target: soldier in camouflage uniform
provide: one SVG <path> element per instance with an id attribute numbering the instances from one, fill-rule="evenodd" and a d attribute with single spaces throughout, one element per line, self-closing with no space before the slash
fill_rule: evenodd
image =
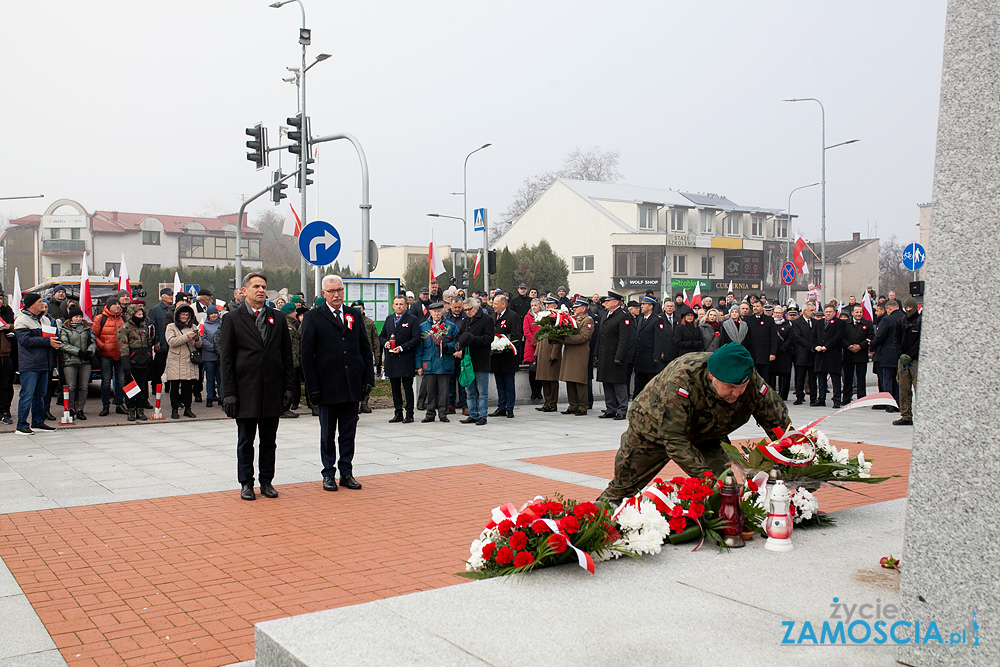
<path id="1" fill-rule="evenodd" d="M 614 478 L 599 498 L 617 504 L 649 484 L 667 462 L 673 460 L 691 477 L 710 470 L 719 476 L 729 459 L 719 442 L 729 442 L 728 435 L 747 422 L 752 415 L 762 427 L 769 430 L 788 428 L 789 420 L 786 408 L 775 391 L 771 390 L 754 368 L 753 359 L 742 345 L 732 342 L 711 353 L 692 353 L 675 359 L 642 390 L 628 412 L 628 428 L 622 436 L 616 457 Z"/>
<path id="2" fill-rule="evenodd" d="M 375 368 L 381 367 L 381 359 L 382 347 L 379 343 L 379 335 L 376 325 L 373 320 L 365 314 L 365 305 L 363 301 L 357 300 L 351 304 L 351 307 L 360 310 L 363 315 L 364 323 L 371 347 L 374 354 L 374 362 Z M 372 388 L 369 387 L 362 397 L 360 408 L 360 413 L 371 413 L 372 411 L 369 405 L 369 399 Z"/>
<path id="3" fill-rule="evenodd" d="M 301 384 L 302 380 L 300 346 L 301 339 L 300 332 L 300 316 L 296 311 L 296 303 L 290 301 L 281 306 L 280 310 L 285 316 L 291 342 L 296 387 L 293 391 L 294 396 L 292 406 L 281 416 L 285 418 L 298 418 L 298 413 L 294 411 L 298 408 L 301 394 Z"/>

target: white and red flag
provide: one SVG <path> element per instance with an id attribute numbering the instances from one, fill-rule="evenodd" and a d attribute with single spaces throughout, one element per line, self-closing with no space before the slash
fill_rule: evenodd
<path id="1" fill-rule="evenodd" d="M 81 278 L 79 292 L 79 305 L 87 322 L 93 322 L 93 309 L 90 285 L 87 252 L 84 252 L 83 259 L 81 266 Z"/>
<path id="2" fill-rule="evenodd" d="M 19 277 L 18 269 L 15 266 L 14 275 L 14 282 L 10 305 L 16 318 L 20 314 L 22 302 L 22 292 Z"/>
<path id="3" fill-rule="evenodd" d="M 57 334 L 57 328 L 54 326 L 42 324 L 41 329 L 43 337 L 54 338 Z"/>
<path id="4" fill-rule="evenodd" d="M 141 391 L 134 379 L 122 388 L 124 393 L 128 398 L 132 398 L 137 395 Z"/>
<path id="5" fill-rule="evenodd" d="M 428 257 L 429 267 L 429 280 L 433 280 L 440 274 L 445 273 L 445 269 L 440 252 L 435 246 L 432 234 L 432 238 L 429 244 L 429 253 Z"/>
<path id="6" fill-rule="evenodd" d="M 809 271 L 803 256 L 803 251 L 806 246 L 805 240 L 801 236 L 797 235 L 794 245 L 793 258 L 793 263 L 798 271 L 803 275 L 808 275 Z"/>
<path id="7" fill-rule="evenodd" d="M 729 284 L 727 295 L 729 293 L 733 293 L 733 281 L 731 280 Z"/>
<path id="8" fill-rule="evenodd" d="M 700 282 L 696 282 L 695 288 L 691 297 L 691 301 L 690 305 L 692 308 L 696 306 L 701 304 L 702 298 L 700 288 Z"/>
<path id="9" fill-rule="evenodd" d="M 294 208 L 290 203 L 289 205 L 293 214 L 294 224 L 289 221 L 284 224 L 282 232 L 287 235 L 298 237 L 302 228 L 302 224 Z"/>
<path id="10" fill-rule="evenodd" d="M 870 296 L 866 289 L 862 300 L 863 314 L 864 318 L 870 320 L 868 321 L 874 322 L 874 318 L 873 305 Z"/>
<path id="11" fill-rule="evenodd" d="M 685 288 L 683 288 L 682 291 L 683 303 L 686 305 L 691 306 L 690 300 Z"/>
<path id="12" fill-rule="evenodd" d="M 475 259 L 473 270 L 473 278 L 477 278 L 480 274 L 481 266 L 482 251 L 480 250 Z"/>
<path id="13" fill-rule="evenodd" d="M 118 291 L 126 290 L 131 297 L 130 280 L 125 260 L 124 252 L 121 256 L 120 272 L 118 280 Z"/>
<path id="14" fill-rule="evenodd" d="M 181 283 L 178 272 L 175 271 L 174 281 L 173 282 L 173 286 L 174 298 L 183 291 L 182 283 Z"/>

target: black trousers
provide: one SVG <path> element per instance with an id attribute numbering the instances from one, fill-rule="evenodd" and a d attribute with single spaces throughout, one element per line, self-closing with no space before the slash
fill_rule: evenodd
<path id="1" fill-rule="evenodd" d="M 775 374 L 774 378 L 777 383 L 777 389 L 782 400 L 788 400 L 791 377 L 791 372 L 789 368 L 789 372 L 784 374 Z"/>
<path id="2" fill-rule="evenodd" d="M 866 388 L 867 362 L 845 362 L 843 365 L 843 403 L 850 403 L 855 393 L 855 381 L 857 388 L 856 394 L 858 398 L 864 398 L 867 393 Z"/>
<path id="3" fill-rule="evenodd" d="M 132 367 L 128 374 L 136 383 L 140 390 L 134 397 L 130 398 L 126 397 L 126 404 L 129 409 L 135 409 L 144 405 L 148 402 L 147 384 L 150 371 L 149 367 L 142 368 Z"/>
<path id="4" fill-rule="evenodd" d="M 15 373 L 15 369 L 12 360 L 10 356 L 2 356 L 0 359 L 0 416 L 10 414 L 10 410 L 13 394 L 13 381 Z"/>
<path id="5" fill-rule="evenodd" d="M 238 431 L 237 454 L 238 477 L 240 484 L 254 484 L 254 441 L 258 431 L 260 436 L 259 457 L 259 482 L 264 483 L 269 483 L 273 480 L 275 469 L 276 436 L 279 420 L 278 416 L 266 418 L 236 418 Z"/>
<path id="6" fill-rule="evenodd" d="M 799 365 L 795 365 L 795 395 L 797 400 L 804 400 L 807 378 L 808 380 L 808 393 L 811 402 L 817 400 L 816 387 L 816 375 L 811 366 Z"/>
<path id="7" fill-rule="evenodd" d="M 192 389 L 198 380 L 172 380 L 170 383 L 170 393 L 171 409 L 178 409 L 183 407 L 190 408 L 192 401 Z"/>
<path id="8" fill-rule="evenodd" d="M 353 474 L 352 462 L 355 450 L 355 442 L 359 403 L 354 402 L 347 403 L 321 404 L 318 407 L 321 431 L 320 438 L 320 448 L 323 478 L 333 477 L 339 468 L 341 478 Z M 336 436 L 339 428 L 339 462 L 337 456 Z M 411 401 L 412 399 L 412 381 L 411 383 Z"/>
<path id="9" fill-rule="evenodd" d="M 827 394 L 827 376 L 829 375 L 832 380 L 833 396 L 834 403 L 841 403 L 841 382 L 842 378 L 840 373 L 828 373 L 820 371 L 816 373 L 818 386 L 818 395 L 816 400 L 820 402 L 825 402 Z"/>
<path id="10" fill-rule="evenodd" d="M 161 345 L 161 351 L 154 354 L 153 362 L 151 370 L 149 374 L 149 379 L 152 383 L 150 390 L 151 395 L 156 393 L 156 384 L 160 383 L 166 367 L 168 352 L 166 342 Z"/>
<path id="11" fill-rule="evenodd" d="M 413 382 L 414 378 L 412 377 L 389 378 L 393 400 L 394 412 L 401 415 L 404 411 L 403 394 L 405 390 L 405 410 L 407 416 L 413 416 L 414 408 L 414 399 Z"/>

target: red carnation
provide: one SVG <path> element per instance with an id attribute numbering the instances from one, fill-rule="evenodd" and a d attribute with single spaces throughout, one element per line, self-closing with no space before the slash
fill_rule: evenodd
<path id="1" fill-rule="evenodd" d="M 709 478 L 713 478 L 715 477 L 713 472 L 709 471 L 705 471 L 703 474 L 703 476 Z"/>
<path id="2" fill-rule="evenodd" d="M 596 505 L 591 502 L 584 502 L 577 505 L 573 510 L 576 517 L 580 519 L 590 516 L 596 515 L 598 511 Z"/>
<path id="3" fill-rule="evenodd" d="M 496 553 L 496 562 L 500 565 L 505 565 L 509 564 L 512 560 L 514 555 L 512 550 L 508 547 L 501 547 Z"/>
<path id="4" fill-rule="evenodd" d="M 552 548 L 555 553 L 562 553 L 566 551 L 567 547 L 567 540 L 563 535 L 553 534 L 548 539 L 548 545 Z"/>
<path id="5" fill-rule="evenodd" d="M 670 481 L 671 483 L 677 485 L 681 485 L 685 483 L 685 478 L 678 476 L 673 478 Z"/>
<path id="6" fill-rule="evenodd" d="M 539 533 L 550 532 L 550 528 L 544 521 L 540 520 L 536 520 L 531 524 L 531 528 L 535 533 Z"/>
<path id="7" fill-rule="evenodd" d="M 484 560 L 489 560 L 493 554 L 496 547 L 496 543 L 490 542 L 483 546 L 482 551 L 482 556 Z"/>
<path id="8" fill-rule="evenodd" d="M 520 550 L 524 549 L 528 542 L 527 535 L 521 531 L 515 531 L 510 538 L 510 547 L 515 550 Z"/>
<path id="9" fill-rule="evenodd" d="M 678 533 L 682 532 L 686 527 L 686 519 L 682 518 L 671 518 L 668 523 L 671 532 Z M 499 553 L 498 555 L 498 563 L 499 561 Z"/>
<path id="10" fill-rule="evenodd" d="M 531 521 L 531 517 L 524 513 L 518 515 L 515 526 L 519 527 L 523 527 L 528 525 Z"/>
<path id="11" fill-rule="evenodd" d="M 696 502 L 692 502 L 688 509 L 688 516 L 694 519 L 698 519 L 700 517 L 704 514 L 704 506 L 701 504 Z"/>
<path id="12" fill-rule="evenodd" d="M 675 505 L 670 511 L 671 517 L 676 518 L 683 516 L 683 507 L 679 505 Z"/>
<path id="13" fill-rule="evenodd" d="M 565 516 L 558 521 L 558 526 L 563 533 L 570 534 L 576 533 L 580 528 L 579 521 L 573 516 Z"/>
<path id="14" fill-rule="evenodd" d="M 521 551 L 523 552 L 518 553 L 514 559 L 514 567 L 521 568 L 534 562 L 534 557 L 532 553 L 525 551 Z"/>
<path id="15" fill-rule="evenodd" d="M 758 486 L 756 482 L 752 479 L 748 479 L 747 482 L 749 489 L 753 492 L 757 492 L 758 488 Z"/>
<path id="16" fill-rule="evenodd" d="M 509 519 L 505 519 L 498 525 L 498 532 L 504 536 L 508 536 L 514 528 L 514 524 Z"/>

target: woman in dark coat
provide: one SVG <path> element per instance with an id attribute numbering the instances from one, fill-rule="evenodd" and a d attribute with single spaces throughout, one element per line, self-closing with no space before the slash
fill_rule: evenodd
<path id="1" fill-rule="evenodd" d="M 740 307 L 735 305 L 730 308 L 729 315 L 723 322 L 720 331 L 718 347 L 722 347 L 731 342 L 742 344 L 748 334 L 748 326 L 740 317 Z"/>
<path id="2" fill-rule="evenodd" d="M 389 379 L 393 397 L 394 415 L 388 422 L 392 423 L 413 423 L 414 404 L 413 379 L 416 373 L 415 361 L 417 347 L 420 343 L 420 324 L 415 315 L 407 310 L 406 298 L 402 295 L 397 295 L 393 302 L 393 313 L 387 316 L 378 339 L 384 350 L 383 359 L 385 374 Z M 405 393 L 405 419 L 404 416 L 404 391 Z"/>
<path id="3" fill-rule="evenodd" d="M 704 350 L 702 335 L 695 323 L 695 315 L 692 309 L 687 306 L 682 306 L 679 313 L 681 319 L 679 324 L 674 330 L 674 336 L 678 351 L 678 356 L 694 352 L 700 352 Z"/>
<path id="4" fill-rule="evenodd" d="M 783 400 L 788 400 L 790 385 L 792 364 L 794 355 L 793 342 L 794 338 L 791 323 L 782 316 L 780 320 L 775 319 L 776 331 L 779 341 L 778 350 L 774 360 L 771 364 L 771 371 L 775 378 L 779 394 Z"/>

